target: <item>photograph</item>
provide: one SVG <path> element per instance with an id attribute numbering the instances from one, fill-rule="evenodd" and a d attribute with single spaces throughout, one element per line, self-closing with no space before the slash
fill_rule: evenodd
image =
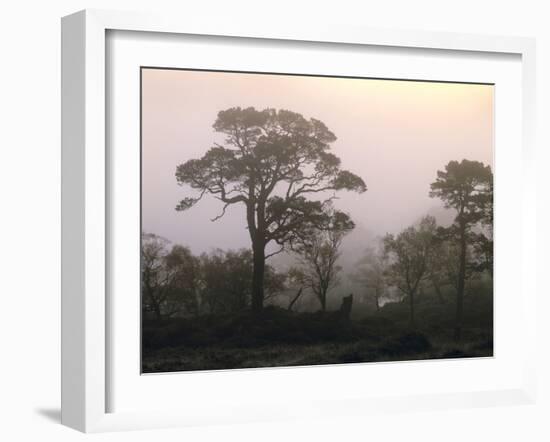
<path id="1" fill-rule="evenodd" d="M 141 307 L 141 374 L 154 373 L 493 357 L 493 258 L 494 84 L 285 73 L 223 71 L 141 66 L 140 79 L 141 183 L 140 293 L 135 293 Z"/>

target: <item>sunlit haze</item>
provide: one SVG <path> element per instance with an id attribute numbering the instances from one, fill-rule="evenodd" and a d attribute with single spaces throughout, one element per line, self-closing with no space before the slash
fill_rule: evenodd
<path id="1" fill-rule="evenodd" d="M 224 141 L 212 128 L 218 112 L 231 107 L 245 107 L 286 109 L 323 121 L 338 138 L 331 149 L 342 161 L 342 167 L 362 177 L 369 190 L 362 194 L 341 192 L 334 205 L 350 214 L 357 226 L 356 230 L 378 235 L 399 230 L 411 224 L 427 213 L 441 213 L 442 202 L 429 197 L 429 187 L 439 171 L 451 160 L 470 159 L 493 165 L 493 86 L 386 80 L 352 79 L 151 69 L 144 69 L 142 75 L 142 231 L 155 233 L 175 242 L 189 246 L 195 254 L 216 248 L 231 249 L 250 246 L 250 239 L 246 230 L 243 205 L 232 205 L 223 218 L 215 222 L 208 221 L 220 213 L 221 203 L 208 195 L 189 211 L 177 212 L 174 208 L 183 197 L 197 195 L 191 188 L 178 186 L 175 177 L 176 166 L 192 158 L 199 158 L 216 142 Z"/>

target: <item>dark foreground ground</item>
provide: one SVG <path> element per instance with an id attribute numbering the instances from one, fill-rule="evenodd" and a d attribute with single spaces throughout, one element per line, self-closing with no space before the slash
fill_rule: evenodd
<path id="1" fill-rule="evenodd" d="M 194 318 L 144 322 L 143 327 L 142 371 L 146 373 L 180 371 L 348 363 L 448 358 L 485 357 L 493 355 L 493 321 L 492 296 L 470 295 L 465 299 L 465 311 L 463 337 L 459 344 L 453 340 L 454 301 L 450 300 L 444 303 L 425 297 L 416 307 L 416 326 L 412 330 L 409 325 L 409 312 L 407 302 L 388 304 L 378 312 L 362 315 L 356 310 L 351 320 L 344 320 L 334 313 L 293 313 L 280 308 L 268 307 L 259 318 L 246 312 L 236 315 L 207 315 Z"/>

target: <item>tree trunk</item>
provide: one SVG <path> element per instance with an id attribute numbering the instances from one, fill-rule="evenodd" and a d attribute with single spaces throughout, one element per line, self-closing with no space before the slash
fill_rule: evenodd
<path id="1" fill-rule="evenodd" d="M 320 299 L 321 305 L 321 309 L 323 313 L 326 312 L 326 291 L 322 291 L 321 294 Z"/>
<path id="2" fill-rule="evenodd" d="M 494 270 L 493 261 L 492 256 L 493 258 L 493 248 L 491 248 L 490 255 L 491 253 L 491 258 L 488 258 L 486 259 L 487 263 L 487 268 L 488 268 L 491 279 L 492 281 L 493 279 L 493 274 Z"/>
<path id="3" fill-rule="evenodd" d="M 251 308 L 254 313 L 258 313 L 262 311 L 264 298 L 264 284 L 265 262 L 265 246 L 262 240 L 257 240 L 253 242 L 253 267 L 252 290 Z"/>
<path id="4" fill-rule="evenodd" d="M 339 313 L 340 318 L 346 321 L 350 320 L 351 313 L 353 301 L 353 293 L 348 296 L 343 298 Z"/>
<path id="5" fill-rule="evenodd" d="M 409 296 L 410 310 L 410 324 L 411 328 L 414 328 L 415 324 L 415 320 L 414 301 L 414 292 L 410 292 Z"/>
<path id="6" fill-rule="evenodd" d="M 463 303 L 465 284 L 466 262 L 466 224 L 461 219 L 460 224 L 460 252 L 459 271 L 457 285 L 456 313 L 455 324 L 455 340 L 460 342 L 462 335 L 463 309 Z"/>
<path id="7" fill-rule="evenodd" d="M 300 287 L 300 288 L 293 299 L 292 300 L 289 304 L 287 310 L 290 311 L 291 311 L 294 305 L 297 301 L 301 295 L 303 290 L 303 287 Z"/>
<path id="8" fill-rule="evenodd" d="M 379 292 L 378 288 L 375 288 L 375 301 L 376 311 L 378 312 L 380 311 L 379 296 Z"/>
<path id="9" fill-rule="evenodd" d="M 440 304 L 445 304 L 445 300 L 443 296 L 439 282 L 438 283 L 437 279 L 432 279 L 432 283 L 437 295 Z"/>
<path id="10" fill-rule="evenodd" d="M 157 321 L 161 321 L 162 319 L 162 315 L 159 303 L 154 303 L 153 307 L 153 311 L 156 319 Z"/>

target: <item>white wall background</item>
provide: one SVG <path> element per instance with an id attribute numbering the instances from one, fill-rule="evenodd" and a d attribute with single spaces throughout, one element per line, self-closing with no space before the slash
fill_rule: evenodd
<path id="1" fill-rule="evenodd" d="M 13 0 L 0 6 L 0 231 L 0 431 L 0 439 L 7 441 L 32 440 L 74 441 L 88 437 L 59 425 L 60 285 L 60 17 L 83 8 L 99 8 L 164 11 L 175 14 L 215 15 L 230 18 L 236 15 L 263 20 L 303 19 L 306 26 L 309 21 L 348 23 L 376 27 L 535 36 L 538 44 L 538 98 L 539 190 L 541 194 L 539 212 L 539 275 L 547 268 L 542 251 L 548 244 L 549 235 L 543 228 L 550 225 L 548 205 L 549 180 L 550 138 L 547 129 L 550 122 L 550 14 L 546 0 L 487 1 L 473 0 L 449 1 L 434 0 L 352 1 L 341 0 L 328 2 L 288 0 L 270 2 L 239 0 L 170 1 L 166 0 L 52 0 Z M 110 441 L 180 440 L 206 441 L 257 440 L 268 441 L 291 440 L 342 441 L 346 439 L 361 440 L 463 441 L 467 440 L 528 441 L 550 440 L 550 431 L 547 422 L 550 411 L 550 327 L 546 319 L 550 304 L 548 298 L 542 298 L 539 307 L 540 349 L 540 400 L 536 406 L 511 407 L 371 416 L 362 421 L 343 419 L 321 422 L 289 422 L 283 423 L 95 435 L 93 440 Z"/>

